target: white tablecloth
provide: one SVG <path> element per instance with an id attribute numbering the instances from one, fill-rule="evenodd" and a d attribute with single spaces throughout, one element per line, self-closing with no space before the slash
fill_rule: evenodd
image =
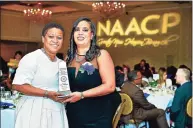
<path id="1" fill-rule="evenodd" d="M 3 109 L 5 110 L 1 110 L 1 128 L 14 128 L 15 116 L 15 110 L 13 109 Z"/>
<path id="2" fill-rule="evenodd" d="M 148 101 L 153 104 L 158 108 L 160 108 L 164 110 L 167 108 L 170 102 L 173 98 L 173 96 L 168 94 L 166 95 L 149 95 L 147 98 Z"/>
<path id="3" fill-rule="evenodd" d="M 153 104 L 158 108 L 165 110 L 166 110 L 166 108 L 171 106 L 172 105 L 173 97 L 175 96 L 168 94 L 164 94 L 166 95 L 149 95 L 147 98 L 148 101 Z M 166 113 L 166 117 L 168 125 L 170 125 L 170 114 L 168 113 Z"/>

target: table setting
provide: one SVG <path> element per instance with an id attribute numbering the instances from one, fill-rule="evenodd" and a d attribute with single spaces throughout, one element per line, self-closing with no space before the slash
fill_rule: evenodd
<path id="1" fill-rule="evenodd" d="M 16 91 L 10 92 L 12 91 L 5 91 L 4 87 L 1 86 L 0 88 L 1 90 L 1 96 L 0 94 L 1 98 L 0 104 L 1 110 L 1 128 L 14 128 L 15 116 L 15 108 L 17 103 L 19 99 L 19 98 L 23 95 Z"/>
<path id="2" fill-rule="evenodd" d="M 165 110 L 169 107 L 173 106 L 172 105 L 173 100 L 176 88 L 175 86 L 171 85 L 172 86 L 165 87 L 165 86 L 160 88 L 159 86 L 155 86 L 141 87 L 140 88 L 144 93 L 144 95 L 148 101 L 149 102 L 153 104 L 158 108 Z M 168 125 L 170 125 L 170 114 L 166 112 L 166 117 Z"/>
<path id="3" fill-rule="evenodd" d="M 169 88 L 161 87 L 163 88 L 155 87 L 147 86 L 149 87 L 140 87 L 140 88 L 144 93 L 144 95 L 150 103 L 154 104 L 157 108 L 160 108 L 165 110 L 168 106 L 168 103 L 172 100 L 173 100 L 174 95 L 175 91 L 175 87 L 173 90 L 173 88 Z"/>

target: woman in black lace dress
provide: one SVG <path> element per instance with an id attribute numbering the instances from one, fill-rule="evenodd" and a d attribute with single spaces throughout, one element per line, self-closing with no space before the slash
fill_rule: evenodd
<path id="1" fill-rule="evenodd" d="M 96 44 L 96 30 L 95 26 L 91 21 L 91 20 L 85 17 L 80 17 L 73 25 L 70 41 L 70 47 L 67 53 L 67 59 L 68 71 L 70 86 L 72 92 L 71 97 L 64 102 L 68 102 L 66 107 L 67 111 L 67 115 L 69 123 L 69 128 L 112 128 L 112 120 L 115 112 L 117 108 L 121 101 L 120 96 L 115 90 L 115 76 L 114 65 L 110 55 L 107 51 L 99 48 Z"/>

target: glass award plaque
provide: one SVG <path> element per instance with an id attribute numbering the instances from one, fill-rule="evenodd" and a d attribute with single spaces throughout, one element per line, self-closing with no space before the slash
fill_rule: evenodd
<path id="1" fill-rule="evenodd" d="M 61 96 L 58 97 L 68 97 L 71 92 L 69 82 L 67 69 L 66 62 L 62 61 L 60 62 L 59 63 L 59 91 L 58 92 L 63 95 Z"/>

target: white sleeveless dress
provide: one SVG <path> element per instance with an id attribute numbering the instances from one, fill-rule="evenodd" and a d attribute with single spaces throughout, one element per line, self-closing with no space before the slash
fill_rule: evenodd
<path id="1" fill-rule="evenodd" d="M 19 101 L 16 107 L 15 120 L 15 128 L 68 128 L 68 122 L 65 109 L 65 105 L 54 101 L 50 99 L 42 97 L 32 96 L 23 96 Z M 57 58 L 57 61 L 54 62 L 50 61 L 48 57 L 39 49 L 35 51 L 28 54 L 22 58 L 20 62 L 13 81 L 13 84 L 16 84 L 21 85 L 26 83 L 31 85 L 35 87 L 50 91 L 58 91 L 58 80 L 59 76 L 58 69 L 58 64 L 61 60 Z"/>

